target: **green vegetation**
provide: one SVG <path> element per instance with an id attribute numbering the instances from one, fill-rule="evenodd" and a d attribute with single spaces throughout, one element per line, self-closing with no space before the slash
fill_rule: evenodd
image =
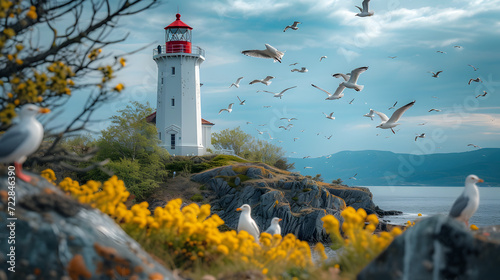
<path id="1" fill-rule="evenodd" d="M 324 182 L 324 180 L 321 175 L 322 174 L 317 174 L 313 177 L 309 175 L 306 175 L 305 177 L 313 180 L 317 182 Z"/>
<path id="2" fill-rule="evenodd" d="M 199 194 L 194 194 L 190 199 L 195 202 L 199 202 L 203 201 L 204 198 L 203 195 Z"/>

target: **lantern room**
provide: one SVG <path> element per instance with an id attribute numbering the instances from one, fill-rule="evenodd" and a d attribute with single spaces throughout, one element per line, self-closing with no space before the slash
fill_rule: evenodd
<path id="1" fill-rule="evenodd" d="M 166 27 L 165 28 L 166 53 L 191 53 L 191 32 L 192 28 L 180 20 L 181 15 L 176 13 L 176 20 Z"/>

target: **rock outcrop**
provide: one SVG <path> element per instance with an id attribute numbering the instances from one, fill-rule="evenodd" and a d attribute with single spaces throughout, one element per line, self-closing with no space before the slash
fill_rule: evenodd
<path id="1" fill-rule="evenodd" d="M 402 235 L 396 238 L 387 249 L 358 274 L 358 279 L 440 279 L 497 279 L 500 272 L 500 226 L 487 227 L 474 232 L 466 228 L 464 224 L 446 216 L 434 216 L 420 221 L 414 226 L 405 231 Z"/>
<path id="2" fill-rule="evenodd" d="M 297 173 L 292 173 L 277 169 L 264 164 L 248 163 L 241 163 L 233 165 L 216 168 L 193 175 L 191 180 L 204 184 L 207 189 L 213 192 L 214 197 L 210 202 L 213 212 L 219 215 L 229 227 L 236 228 L 240 214 L 234 210 L 244 204 L 249 204 L 252 208 L 252 215 L 262 232 L 269 227 L 272 217 L 278 217 L 284 220 L 280 223 L 282 234 L 293 233 L 299 238 L 310 242 L 327 241 L 328 237 L 323 228 L 321 218 L 328 214 L 332 214 L 341 221 L 340 212 L 348 205 L 358 208 L 363 208 L 371 213 L 375 212 L 376 208 L 371 199 L 371 194 L 367 188 L 352 188 L 341 186 L 336 186 L 311 180 Z"/>
<path id="3" fill-rule="evenodd" d="M 2 239 L 0 243 L 0 271 L 5 272 L 8 279 L 113 279 L 117 277 L 121 279 L 173 279 L 172 273 L 163 267 L 150 256 L 110 218 L 99 211 L 80 204 L 43 178 L 33 175 L 39 181 L 34 185 L 26 183 L 16 178 L 15 188 L 9 188 L 7 176 L 0 177 L 0 218 L 2 225 L 0 232 Z M 15 193 L 15 199 L 8 198 L 12 189 Z M 11 267 L 15 272 L 9 271 Z"/>

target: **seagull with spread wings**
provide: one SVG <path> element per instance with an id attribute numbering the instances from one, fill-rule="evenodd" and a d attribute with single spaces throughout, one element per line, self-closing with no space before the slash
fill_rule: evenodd
<path id="1" fill-rule="evenodd" d="M 433 111 L 437 112 L 441 112 L 441 110 L 439 109 L 435 109 L 433 108 L 428 111 L 429 112 L 433 112 Z"/>
<path id="2" fill-rule="evenodd" d="M 415 141 L 417 141 L 418 138 L 425 138 L 425 133 L 421 133 L 423 134 L 418 135 L 415 137 Z"/>
<path id="3" fill-rule="evenodd" d="M 232 104 L 229 104 L 227 109 L 220 109 L 219 113 L 217 114 L 220 114 L 224 111 L 228 111 L 226 112 L 231 113 L 232 111 L 232 107 L 234 103 L 230 103 Z"/>
<path id="4" fill-rule="evenodd" d="M 304 73 L 308 72 L 308 69 L 305 67 L 301 67 L 301 69 L 292 69 L 291 72 L 295 72 Z"/>
<path id="5" fill-rule="evenodd" d="M 298 120 L 295 118 L 280 118 L 280 120 L 287 120 L 289 122 L 293 120 Z"/>
<path id="6" fill-rule="evenodd" d="M 253 84 L 258 83 L 262 83 L 266 85 L 267 86 L 273 82 L 271 80 L 275 78 L 276 77 L 271 76 L 267 76 L 267 77 L 261 80 L 257 79 L 254 80 L 249 83 L 250 85 Z"/>
<path id="7" fill-rule="evenodd" d="M 314 87 L 326 93 L 329 96 L 324 100 L 334 100 L 342 98 L 344 95 L 343 90 L 344 92 L 345 86 L 341 84 L 339 84 L 339 85 L 334 93 L 335 94 L 332 94 L 329 92 L 313 84 L 310 84 Z"/>
<path id="8" fill-rule="evenodd" d="M 467 65 L 471 67 L 475 70 L 473 71 L 476 71 L 480 68 L 477 68 L 470 64 Z"/>
<path id="9" fill-rule="evenodd" d="M 438 78 L 439 74 L 443 72 L 444 71 L 438 71 L 435 73 L 431 71 L 428 72 L 431 73 L 432 73 L 432 77 L 437 78 Z"/>
<path id="10" fill-rule="evenodd" d="M 388 110 L 394 109 L 396 105 L 398 102 L 397 101 L 392 105 L 394 106 L 389 107 Z"/>
<path id="11" fill-rule="evenodd" d="M 369 1 L 371 0 L 364 0 L 362 3 L 362 8 L 358 6 L 356 6 L 360 11 L 360 13 L 357 13 L 356 16 L 363 17 L 367 17 L 375 15 L 373 11 L 369 11 Z"/>
<path id="12" fill-rule="evenodd" d="M 253 57 L 273 59 L 274 63 L 275 62 L 277 61 L 281 63 L 281 60 L 284 55 L 284 52 L 279 51 L 275 48 L 268 44 L 265 44 L 266 48 L 265 50 L 246 50 L 242 51 L 242 54 Z"/>
<path id="13" fill-rule="evenodd" d="M 241 105 L 245 105 L 245 101 L 247 100 L 241 100 L 238 95 L 237 97 L 240 103 L 238 104 Z"/>
<path id="14" fill-rule="evenodd" d="M 327 119 L 329 119 L 334 120 L 335 118 L 334 116 L 333 118 L 333 113 L 335 112 L 332 112 L 328 115 L 323 112 L 323 113 Z"/>
<path id="15" fill-rule="evenodd" d="M 475 98 L 482 97 L 486 96 L 488 93 L 489 92 L 483 91 L 483 94 L 480 94 L 475 97 Z"/>
<path id="16" fill-rule="evenodd" d="M 236 86 L 234 87 L 239 88 L 239 85 L 240 81 L 245 77 L 239 77 L 236 81 L 236 82 L 231 84 L 229 88 L 231 88 L 232 86 Z"/>
<path id="17" fill-rule="evenodd" d="M 295 86 L 285 89 L 278 93 L 268 91 L 264 90 L 260 90 L 256 92 L 265 92 L 273 94 L 273 97 L 279 97 L 281 99 L 283 95 L 287 90 L 292 89 L 298 86 Z"/>
<path id="18" fill-rule="evenodd" d="M 321 63 L 322 60 L 327 58 L 327 56 L 321 56 L 319 60 Z"/>
<path id="19" fill-rule="evenodd" d="M 368 113 L 362 116 L 367 117 L 371 118 L 372 122 L 373 121 L 374 113 L 375 111 L 372 109 L 370 109 L 369 113 Z"/>
<path id="20" fill-rule="evenodd" d="M 389 118 L 383 113 L 377 111 L 373 111 L 381 118 L 382 123 L 375 128 L 387 129 L 391 129 L 391 131 L 395 134 L 393 128 L 400 124 L 396 122 L 400 119 L 404 112 L 414 105 L 416 101 L 413 101 L 403 106 L 398 109 L 392 114 L 391 118 Z"/>
<path id="21" fill-rule="evenodd" d="M 350 75 L 347 75 L 339 73 L 332 75 L 335 77 L 341 76 L 345 80 L 348 76 L 350 80 L 345 81 L 340 84 L 347 88 L 355 89 L 356 91 L 360 91 L 365 87 L 362 85 L 358 85 L 357 82 L 359 75 L 369 69 L 367 68 L 369 67 L 360 67 L 351 71 Z"/>
<path id="22" fill-rule="evenodd" d="M 481 82 L 482 84 L 482 80 L 478 77 L 479 78 L 471 79 L 469 80 L 468 85 L 470 85 L 472 81 L 473 82 Z"/>
<path id="23" fill-rule="evenodd" d="M 295 22 L 291 25 L 286 26 L 283 31 L 284 32 L 289 29 L 296 30 L 298 30 L 299 29 L 298 24 L 302 24 L 300 23 L 302 22 L 294 21 Z"/>

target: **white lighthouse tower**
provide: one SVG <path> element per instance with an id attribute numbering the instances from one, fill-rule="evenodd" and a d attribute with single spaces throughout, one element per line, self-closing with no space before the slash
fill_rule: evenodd
<path id="1" fill-rule="evenodd" d="M 170 154 L 181 155 L 204 155 L 210 142 L 212 123 L 205 121 L 202 128 L 199 68 L 204 59 L 204 50 L 196 46 L 191 45 L 191 35 L 192 28 L 180 20 L 181 15 L 176 13 L 176 20 L 165 28 L 165 46 L 160 45 L 153 51 L 153 59 L 157 63 L 158 71 L 156 126 L 158 131 L 162 146 L 167 149 Z"/>

